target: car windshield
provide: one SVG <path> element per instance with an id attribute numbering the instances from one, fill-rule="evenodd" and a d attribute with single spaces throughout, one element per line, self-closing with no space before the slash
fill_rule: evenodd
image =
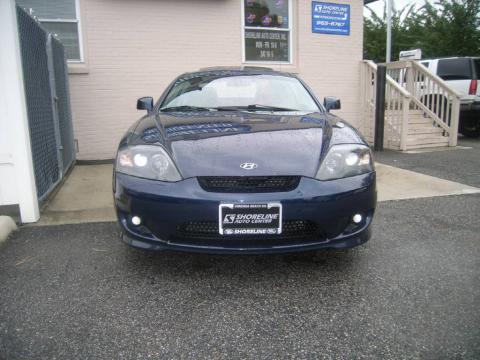
<path id="1" fill-rule="evenodd" d="M 165 111 L 178 109 L 182 111 L 201 110 L 235 110 L 258 111 L 297 111 L 318 112 L 319 108 L 309 93 L 298 79 L 291 77 L 276 75 L 216 75 L 208 74 L 206 75 L 179 79 L 170 91 L 162 104 L 162 110 Z"/>

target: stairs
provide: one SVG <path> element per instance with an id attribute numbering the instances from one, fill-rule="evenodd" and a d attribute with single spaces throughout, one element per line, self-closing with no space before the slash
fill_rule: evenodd
<path id="1" fill-rule="evenodd" d="M 419 110 L 409 110 L 407 145 L 407 150 L 422 148 L 437 147 L 441 147 L 448 146 L 449 142 L 448 136 L 443 136 L 443 129 L 435 125 L 432 120 L 425 116 L 423 112 Z"/>
<path id="2" fill-rule="evenodd" d="M 384 147 L 393 150 L 409 150 L 425 148 L 456 146 L 457 142 L 461 95 L 421 64 L 411 60 L 387 63 L 387 76 L 385 80 L 385 100 Z M 375 112 L 377 80 L 377 65 L 368 59 L 362 62 L 360 77 L 361 81 L 360 101 L 361 125 L 362 132 L 369 143 L 373 143 L 375 136 Z"/>

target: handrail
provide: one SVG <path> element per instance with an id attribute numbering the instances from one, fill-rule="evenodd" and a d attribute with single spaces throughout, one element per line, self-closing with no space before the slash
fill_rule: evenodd
<path id="1" fill-rule="evenodd" d="M 396 61 L 388 63 L 381 63 L 379 64 L 384 65 L 389 69 L 402 69 L 408 67 L 410 67 L 410 61 L 406 60 L 399 60 L 401 61 Z"/>
<path id="2" fill-rule="evenodd" d="M 404 96 L 406 97 L 410 97 L 410 93 L 396 82 L 392 77 L 387 74 L 386 78 L 387 80 L 390 84 L 392 86 L 397 90 Z M 363 60 L 363 62 L 367 64 L 369 66 L 376 71 L 377 71 L 377 64 L 370 60 Z"/>
<path id="3" fill-rule="evenodd" d="M 437 83 L 440 87 L 447 92 L 448 92 L 455 96 L 459 99 L 461 98 L 461 94 L 454 89 L 448 86 L 448 85 L 445 81 L 435 74 L 431 73 L 424 65 L 415 61 L 412 62 L 414 68 L 415 67 L 418 70 L 425 76 L 429 77 Z"/>
<path id="4" fill-rule="evenodd" d="M 456 90 L 449 87 L 447 83 L 437 75 L 433 74 L 423 65 L 417 61 L 405 60 L 386 64 L 388 70 L 393 74 L 398 74 L 400 85 L 406 89 L 410 93 L 414 109 L 422 110 L 435 124 L 443 129 L 448 136 L 450 146 L 455 146 L 457 142 L 458 120 L 461 96 Z"/>
<path id="5" fill-rule="evenodd" d="M 407 149 L 408 121 L 409 106 L 411 101 L 411 97 L 410 93 L 394 80 L 391 76 L 387 75 L 386 80 L 385 109 L 385 130 L 384 147 L 405 150 Z M 376 78 L 375 74 L 369 82 L 363 83 L 372 90 L 362 93 L 362 103 L 361 108 L 363 119 L 364 128 L 370 136 L 370 141 L 373 142 L 374 136 L 374 125 L 373 121 L 369 122 L 365 121 L 366 112 L 365 103 L 371 104 L 375 102 L 375 84 Z M 371 73 L 376 74 L 378 69 L 376 64 L 368 60 L 363 61 L 367 73 Z M 368 80 L 363 75 L 362 81 Z"/>
<path id="6" fill-rule="evenodd" d="M 427 114 L 431 117 L 434 122 L 448 132 L 450 129 L 438 116 L 438 115 L 433 112 L 424 104 L 420 101 L 414 97 L 412 97 L 412 98 L 416 105 L 420 108 Z"/>
<path id="7" fill-rule="evenodd" d="M 460 105 L 460 94 L 449 86 L 444 80 L 432 73 L 421 63 L 409 60 L 385 64 L 387 68 L 385 106 L 385 146 L 394 149 L 406 150 L 410 148 L 409 121 L 413 111 L 420 111 L 432 126 L 442 130 L 441 136 L 448 138 L 448 146 L 455 146 L 457 142 L 457 136 Z M 361 73 L 361 109 L 362 123 L 369 142 L 373 142 L 375 124 L 373 120 L 372 106 L 375 102 L 375 86 L 378 67 L 375 63 L 369 60 L 362 60 L 363 65 Z"/>

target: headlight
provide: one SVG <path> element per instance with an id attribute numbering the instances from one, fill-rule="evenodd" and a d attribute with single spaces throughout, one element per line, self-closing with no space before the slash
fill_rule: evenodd
<path id="1" fill-rule="evenodd" d="M 322 180 L 329 180 L 349 177 L 366 173 L 373 171 L 374 167 L 372 157 L 370 150 L 367 146 L 361 145 L 344 144 L 342 145 L 335 145 L 330 148 L 325 158 L 321 164 L 315 178 Z"/>
<path id="2" fill-rule="evenodd" d="M 152 179 L 171 182 L 175 182 L 182 179 L 176 167 L 170 157 L 162 147 L 158 146 L 139 145 L 120 150 L 117 155 L 116 164 L 116 171 L 126 174 L 144 178 Z"/>

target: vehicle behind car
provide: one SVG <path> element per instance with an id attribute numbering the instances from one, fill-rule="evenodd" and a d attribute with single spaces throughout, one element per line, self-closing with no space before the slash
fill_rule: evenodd
<path id="1" fill-rule="evenodd" d="M 451 58 L 440 58 L 420 61 L 420 63 L 429 69 L 432 73 L 437 75 L 443 80 L 453 89 L 461 95 L 461 103 L 459 127 L 459 132 L 468 137 L 480 137 L 480 88 L 478 85 L 480 73 L 480 58 L 472 57 L 453 57 Z"/>

